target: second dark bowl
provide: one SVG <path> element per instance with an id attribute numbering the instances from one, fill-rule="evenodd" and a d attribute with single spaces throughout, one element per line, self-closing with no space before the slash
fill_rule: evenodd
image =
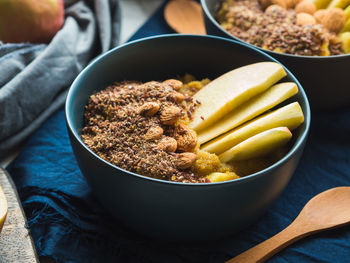
<path id="1" fill-rule="evenodd" d="M 312 110 L 318 111 L 333 110 L 350 105 L 350 85 L 348 75 L 350 63 L 350 54 L 324 57 L 318 56 L 303 56 L 284 54 L 271 51 L 260 48 L 260 49 L 277 59 L 293 72 L 303 86 L 308 96 Z M 243 41 L 232 35 L 221 27 L 219 23 L 215 19 L 216 13 L 219 7 L 220 0 L 201 0 L 201 2 L 204 13 L 206 29 L 208 34 L 231 38 L 239 41 Z"/>

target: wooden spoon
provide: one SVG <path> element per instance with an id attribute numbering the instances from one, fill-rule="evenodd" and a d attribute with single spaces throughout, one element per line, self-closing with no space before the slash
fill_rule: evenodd
<path id="1" fill-rule="evenodd" d="M 318 232 L 343 226 L 350 223 L 350 187 L 338 187 L 326 191 L 319 194 L 313 198 L 307 203 L 298 216 L 289 226 L 282 231 L 271 238 L 250 249 L 230 260 L 226 262 L 229 263 L 264 262 L 278 252 L 294 242 L 304 237 Z"/>
<path id="2" fill-rule="evenodd" d="M 171 0 L 166 6 L 164 12 L 164 16 L 166 21 L 170 27 L 174 30 L 179 33 L 190 34 L 206 34 L 202 9 L 200 4 L 192 0 Z"/>

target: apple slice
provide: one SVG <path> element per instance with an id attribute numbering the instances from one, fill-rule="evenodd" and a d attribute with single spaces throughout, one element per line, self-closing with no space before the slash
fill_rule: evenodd
<path id="1" fill-rule="evenodd" d="M 344 26 L 341 31 L 341 33 L 350 31 L 350 4 L 349 6 L 345 8 L 344 13 L 345 13 L 346 21 Z"/>
<path id="2" fill-rule="evenodd" d="M 236 127 L 266 111 L 272 108 L 287 99 L 294 95 L 298 92 L 298 88 L 296 84 L 292 82 L 288 82 L 277 84 L 243 104 L 237 108 L 220 120 L 204 130 L 198 133 L 198 142 L 202 144 Z"/>
<path id="3" fill-rule="evenodd" d="M 200 149 L 211 153 L 220 154 L 234 146 L 251 137 L 257 134 L 270 129 L 283 126 L 287 127 L 290 131 L 296 128 L 304 121 L 304 116 L 301 108 L 298 102 L 294 102 L 283 107 L 254 119 L 247 123 L 227 133 L 222 135 L 215 139 L 205 144 Z"/>
<path id="4" fill-rule="evenodd" d="M 344 11 L 346 20 L 348 20 L 350 17 L 350 5 L 348 6 L 344 9 Z"/>
<path id="5" fill-rule="evenodd" d="M 341 33 L 339 36 L 342 41 L 342 47 L 345 53 L 350 53 L 350 32 L 343 32 L 345 33 Z"/>
<path id="6" fill-rule="evenodd" d="M 291 131 L 286 127 L 278 127 L 260 133 L 251 137 L 235 146 L 223 153 L 219 155 L 220 162 L 239 161 L 246 160 L 263 156 L 274 151 L 280 147 L 284 145 L 291 139 L 292 135 Z"/>
<path id="7" fill-rule="evenodd" d="M 221 182 L 225 181 L 232 180 L 239 178 L 240 177 L 236 174 L 232 172 L 223 173 L 219 172 L 216 172 L 212 173 L 205 177 L 208 178 L 212 183 L 215 182 Z"/>
<path id="8" fill-rule="evenodd" d="M 332 0 L 327 7 L 327 9 L 335 8 L 339 8 L 343 9 L 348 5 L 350 4 L 350 0 Z"/>
<path id="9" fill-rule="evenodd" d="M 350 31 L 350 19 L 348 19 L 345 23 L 344 27 L 342 28 L 341 33 L 348 32 Z"/>
<path id="10" fill-rule="evenodd" d="M 229 112 L 251 98 L 267 89 L 283 77 L 286 76 L 286 73 L 280 64 L 273 62 L 260 62 L 235 69 L 215 79 L 194 95 L 193 99 L 201 103 L 196 109 L 193 115 L 193 118 L 190 123 L 190 127 L 196 131 L 202 130 L 215 122 Z"/>
<path id="11" fill-rule="evenodd" d="M 332 0 L 313 0 L 314 5 L 315 4 L 317 9 L 322 9 L 327 7 L 331 1 Z"/>
<path id="12" fill-rule="evenodd" d="M 6 218 L 8 209 L 6 197 L 0 185 L 0 232 L 1 232 L 4 222 Z"/>

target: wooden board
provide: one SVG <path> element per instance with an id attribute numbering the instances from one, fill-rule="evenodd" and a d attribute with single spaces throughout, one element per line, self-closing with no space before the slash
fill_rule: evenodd
<path id="1" fill-rule="evenodd" d="M 26 219 L 14 184 L 7 172 L 0 168 L 0 183 L 5 193 L 8 203 L 8 214 L 4 226 L 0 235 L 0 262 L 12 263 L 38 263 L 38 261 L 34 246 L 28 229 L 25 228 Z"/>

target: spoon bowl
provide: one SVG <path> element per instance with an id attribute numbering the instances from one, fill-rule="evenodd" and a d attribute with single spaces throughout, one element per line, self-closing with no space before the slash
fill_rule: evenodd
<path id="1" fill-rule="evenodd" d="M 166 6 L 164 10 L 164 16 L 167 23 L 172 29 L 179 33 L 186 34 L 196 34 L 205 35 L 206 31 L 204 23 L 204 18 L 201 6 L 200 4 L 192 0 L 171 0 Z"/>
<path id="2" fill-rule="evenodd" d="M 310 200 L 305 206 L 299 215 L 297 219 L 305 222 L 307 221 L 310 225 L 309 227 L 313 226 L 314 227 L 321 230 L 341 226 L 350 223 L 350 187 L 338 187 L 326 191 L 321 193 Z"/>
<path id="3" fill-rule="evenodd" d="M 343 226 L 350 224 L 350 187 L 338 187 L 323 192 L 312 198 L 304 207 L 297 217 L 288 227 L 269 239 L 226 262 L 228 263 L 264 262 L 278 252 L 290 244 L 302 238 L 318 232 Z"/>

